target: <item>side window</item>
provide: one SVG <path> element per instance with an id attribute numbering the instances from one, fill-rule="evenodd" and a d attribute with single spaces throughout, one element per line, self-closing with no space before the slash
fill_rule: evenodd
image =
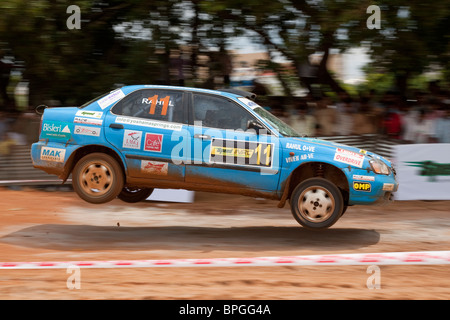
<path id="1" fill-rule="evenodd" d="M 239 105 L 224 98 L 207 95 L 198 94 L 194 94 L 193 111 L 194 109 L 194 121 L 201 121 L 203 127 L 209 127 L 223 129 L 229 129 L 236 130 L 238 129 L 247 130 L 247 121 L 255 118 Z"/>
<path id="2" fill-rule="evenodd" d="M 175 122 L 183 123 L 183 100 L 182 102 L 183 93 L 178 91 L 149 89 L 147 90 L 139 90 L 128 95 L 113 107 L 112 112 L 117 115 L 136 117 L 155 120 Z"/>

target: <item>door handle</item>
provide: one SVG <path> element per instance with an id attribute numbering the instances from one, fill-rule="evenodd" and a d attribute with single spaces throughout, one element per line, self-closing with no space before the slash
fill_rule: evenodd
<path id="1" fill-rule="evenodd" d="M 116 129 L 124 129 L 124 126 L 122 124 L 112 123 L 108 126 L 111 128 Z"/>
<path id="2" fill-rule="evenodd" d="M 205 140 L 210 140 L 211 138 L 211 136 L 207 135 L 200 134 L 196 134 L 195 133 L 194 138 Z"/>

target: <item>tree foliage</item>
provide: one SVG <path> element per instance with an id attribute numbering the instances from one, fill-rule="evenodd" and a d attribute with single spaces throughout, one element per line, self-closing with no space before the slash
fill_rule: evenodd
<path id="1" fill-rule="evenodd" d="M 30 84 L 30 98 L 32 106 L 50 99 L 60 100 L 64 105 L 81 103 L 118 85 L 137 83 L 173 83 L 169 71 L 171 53 L 182 48 L 186 52 L 187 82 L 191 85 L 202 85 L 198 80 L 203 63 L 198 59 L 202 55 L 212 55 L 227 47 L 236 36 L 245 35 L 269 52 L 271 63 L 265 64 L 275 70 L 284 84 L 286 93 L 290 93 L 289 84 L 294 80 L 311 90 L 315 83 L 337 92 L 344 90 L 327 68 L 328 58 L 332 50 L 341 51 L 363 44 L 368 47 L 376 73 L 391 73 L 399 90 L 406 91 L 408 78 L 427 70 L 431 65 L 440 66 L 449 78 L 450 1 L 426 2 L 415 0 L 407 1 L 305 0 L 248 0 L 244 2 L 235 0 L 157 0 L 153 1 L 85 0 L 75 1 L 81 10 L 81 30 L 68 30 L 66 26 L 68 2 L 60 0 L 3 0 L 0 4 L 0 58 L 8 56 L 17 62 L 23 62 L 23 76 Z M 367 7 L 373 3 L 381 7 L 381 30 L 370 30 L 366 27 Z M 291 62 L 293 69 L 288 71 L 275 62 L 277 57 Z M 312 65 L 309 57 L 318 53 L 324 57 L 318 65 Z"/>

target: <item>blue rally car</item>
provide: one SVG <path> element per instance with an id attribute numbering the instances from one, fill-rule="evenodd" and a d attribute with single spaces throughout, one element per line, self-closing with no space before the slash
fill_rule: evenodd
<path id="1" fill-rule="evenodd" d="M 34 166 L 48 173 L 57 175 L 65 181 L 72 173 L 73 188 L 80 197 L 89 203 L 105 203 L 118 197 L 126 202 L 136 202 L 146 199 L 155 188 L 169 188 L 238 194 L 279 200 L 279 208 L 289 201 L 293 216 L 304 227 L 318 229 L 330 227 L 338 220 L 349 206 L 390 201 L 398 186 L 392 164 L 382 157 L 367 151 L 314 138 L 303 137 L 252 100 L 254 96 L 246 92 L 233 90 L 208 90 L 182 87 L 138 85 L 122 87 L 95 99 L 80 107 L 46 108 L 42 116 L 39 141 L 32 145 L 31 154 Z"/>

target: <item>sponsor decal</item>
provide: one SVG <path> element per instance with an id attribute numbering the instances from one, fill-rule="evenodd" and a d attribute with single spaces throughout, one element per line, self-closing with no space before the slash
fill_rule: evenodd
<path id="1" fill-rule="evenodd" d="M 123 148 L 136 149 L 140 149 L 141 142 L 142 138 L 142 131 L 130 130 L 126 130 L 124 131 L 123 144 Z"/>
<path id="2" fill-rule="evenodd" d="M 246 98 L 238 98 L 238 99 L 252 109 L 254 109 L 259 106 L 258 104 L 253 101 Z"/>
<path id="3" fill-rule="evenodd" d="M 63 122 L 55 121 L 47 121 L 43 123 L 42 128 L 41 134 L 42 138 L 56 139 L 69 140 L 71 137 L 71 130 L 70 127 L 72 126 Z"/>
<path id="4" fill-rule="evenodd" d="M 158 175 L 167 175 L 168 173 L 168 163 L 166 162 L 152 161 L 141 160 L 141 172 L 145 174 Z"/>
<path id="5" fill-rule="evenodd" d="M 285 159 L 286 161 L 286 163 L 290 163 L 295 162 L 301 160 L 306 160 L 315 158 L 313 153 L 308 153 L 310 154 L 304 154 L 293 156 L 290 157 Z"/>
<path id="6" fill-rule="evenodd" d="M 375 177 L 373 176 L 357 175 L 353 175 L 353 179 L 356 180 L 371 181 L 375 181 Z"/>
<path id="7" fill-rule="evenodd" d="M 273 148 L 275 145 L 268 143 L 253 142 L 217 139 L 213 139 L 211 143 L 210 160 L 211 163 L 222 163 L 234 165 L 246 165 L 262 167 L 272 167 Z"/>
<path id="8" fill-rule="evenodd" d="M 311 152 L 315 152 L 315 146 L 308 145 L 304 145 L 292 143 L 286 143 L 286 148 L 291 149 L 302 151 Z"/>
<path id="9" fill-rule="evenodd" d="M 43 147 L 41 150 L 41 157 L 40 155 L 41 160 L 57 162 L 64 162 L 66 149 L 63 149 L 47 147 Z"/>
<path id="10" fill-rule="evenodd" d="M 77 123 L 89 125 L 101 125 L 103 124 L 103 120 L 97 119 L 88 118 L 80 117 L 75 117 L 74 119 L 74 123 Z"/>
<path id="11" fill-rule="evenodd" d="M 308 153 L 310 154 L 302 154 L 300 158 L 301 160 L 305 160 L 312 159 L 314 158 L 314 154 L 312 153 Z"/>
<path id="12" fill-rule="evenodd" d="M 74 129 L 74 134 L 80 135 L 93 136 L 100 136 L 101 129 L 100 127 L 96 127 L 80 126 L 76 125 Z"/>
<path id="13" fill-rule="evenodd" d="M 427 176 L 429 181 L 431 182 L 435 182 L 437 176 L 450 176 L 450 163 L 439 163 L 432 161 L 427 160 L 429 161 L 419 161 L 413 162 L 415 161 L 404 162 L 408 165 L 406 166 L 416 167 L 420 168 L 419 175 L 423 176 Z"/>
<path id="14" fill-rule="evenodd" d="M 299 161 L 300 157 L 299 155 L 295 155 L 297 156 L 292 156 L 288 158 L 284 159 L 286 160 L 286 163 L 290 163 L 294 162 Z"/>
<path id="15" fill-rule="evenodd" d="M 394 189 L 394 184 L 390 183 L 384 183 L 383 186 L 382 190 L 385 191 L 393 191 Z"/>
<path id="16" fill-rule="evenodd" d="M 364 159 L 364 155 L 358 153 L 343 149 L 339 148 L 337 148 L 334 156 L 334 160 L 343 163 L 355 166 L 356 167 L 362 168 L 363 163 Z"/>
<path id="17" fill-rule="evenodd" d="M 103 116 L 103 112 L 97 111 L 93 111 L 79 110 L 76 114 L 76 116 L 87 117 L 99 119 Z"/>
<path id="18" fill-rule="evenodd" d="M 117 123 L 134 125 L 148 127 L 153 128 L 164 129 L 168 130 L 181 131 L 182 127 L 182 125 L 168 122 L 163 122 L 151 120 L 141 119 L 137 118 L 125 117 L 119 116 L 121 117 L 116 117 L 115 123 L 116 122 Z"/>
<path id="19" fill-rule="evenodd" d="M 371 190 L 371 184 L 367 182 L 353 182 L 353 188 L 355 191 L 359 191 L 370 192 Z"/>
<path id="20" fill-rule="evenodd" d="M 117 90 L 112 92 L 108 95 L 97 101 L 99 105 L 102 110 L 104 109 L 113 103 L 114 103 L 124 97 L 125 97 L 125 95 L 120 88 Z"/>
<path id="21" fill-rule="evenodd" d="M 144 150 L 147 151 L 158 152 L 162 152 L 163 136 L 162 134 L 156 134 L 146 133 L 145 138 Z"/>

